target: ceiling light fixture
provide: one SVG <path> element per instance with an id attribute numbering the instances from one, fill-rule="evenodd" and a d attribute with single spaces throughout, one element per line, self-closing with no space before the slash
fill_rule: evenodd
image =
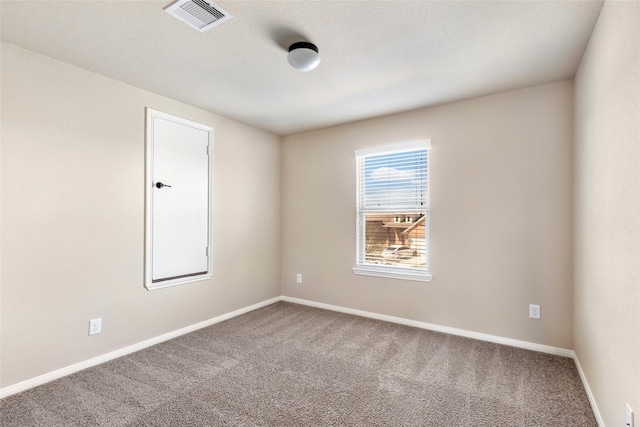
<path id="1" fill-rule="evenodd" d="M 320 58 L 317 46 L 308 42 L 297 42 L 290 45 L 287 59 L 290 65 L 295 69 L 299 71 L 310 71 L 317 67 L 320 62 Z"/>

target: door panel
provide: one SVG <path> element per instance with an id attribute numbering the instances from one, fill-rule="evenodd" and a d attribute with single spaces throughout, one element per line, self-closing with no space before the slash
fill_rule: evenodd
<path id="1" fill-rule="evenodd" d="M 148 288 L 162 287 L 210 277 L 210 265 L 208 253 L 210 225 L 210 147 L 211 129 L 166 115 L 159 116 L 156 111 L 147 122 L 151 127 L 149 135 L 148 158 L 147 190 L 150 196 L 148 202 L 148 239 L 147 256 L 151 258 L 147 261 L 146 284 Z"/>

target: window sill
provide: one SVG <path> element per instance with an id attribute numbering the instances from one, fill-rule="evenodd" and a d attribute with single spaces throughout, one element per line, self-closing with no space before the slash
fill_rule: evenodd
<path id="1" fill-rule="evenodd" d="M 398 279 L 415 281 L 430 282 L 432 281 L 432 277 L 430 273 L 426 271 L 414 271 L 395 268 L 390 268 L 371 266 L 359 266 L 353 268 L 354 273 L 358 275 L 363 275 Z"/>

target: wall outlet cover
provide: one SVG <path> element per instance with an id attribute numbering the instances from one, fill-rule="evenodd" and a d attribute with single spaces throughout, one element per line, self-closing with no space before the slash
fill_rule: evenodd
<path id="1" fill-rule="evenodd" d="M 101 318 L 97 319 L 94 319 L 90 320 L 89 331 L 89 335 L 101 334 Z"/>
<path id="2" fill-rule="evenodd" d="M 529 304 L 529 317 L 535 319 L 540 319 L 540 305 Z"/>

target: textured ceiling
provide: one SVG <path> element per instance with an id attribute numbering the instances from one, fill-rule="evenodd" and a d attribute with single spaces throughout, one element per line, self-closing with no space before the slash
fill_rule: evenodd
<path id="1" fill-rule="evenodd" d="M 201 34 L 162 10 L 173 1 L 1 1 L 0 6 L 2 40 L 153 92 L 280 134 L 285 135 L 411 109 L 484 95 L 573 77 L 589 39 L 603 1 L 220 1 L 216 2 L 235 17 Z M 294 41 L 311 41 L 319 46 L 322 62 L 316 70 L 304 73 L 293 70 L 286 61 L 287 46 Z"/>

